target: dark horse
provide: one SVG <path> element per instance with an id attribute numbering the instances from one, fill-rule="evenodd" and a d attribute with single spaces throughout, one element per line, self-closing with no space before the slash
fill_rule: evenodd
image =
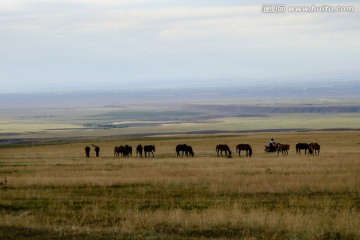
<path id="1" fill-rule="evenodd" d="M 123 155 L 125 158 L 127 155 L 126 147 L 125 147 L 121 145 L 122 146 L 117 147 L 116 145 L 114 148 L 114 158 L 115 156 L 120 157 L 118 156 Z"/>
<path id="2" fill-rule="evenodd" d="M 229 155 L 230 156 L 231 156 L 231 152 L 229 147 L 227 146 L 229 145 L 223 144 L 219 144 L 221 145 L 217 145 L 216 148 L 217 155 L 218 157 L 220 152 L 221 156 L 223 156 L 223 151 L 225 151 L 225 156 Z"/>
<path id="3" fill-rule="evenodd" d="M 309 151 L 309 144 L 305 143 L 297 143 L 296 146 L 296 153 L 299 154 L 300 154 L 301 149 L 302 150 L 305 150 L 305 155 L 307 152 L 308 149 Z"/>
<path id="4" fill-rule="evenodd" d="M 126 155 L 132 157 L 132 146 L 126 145 L 125 144 Z"/>
<path id="5" fill-rule="evenodd" d="M 89 146 L 86 146 L 85 149 L 86 157 L 89 158 L 90 156 L 90 150 L 91 150 Z"/>
<path id="6" fill-rule="evenodd" d="M 147 152 L 149 156 L 150 158 L 150 152 L 154 158 L 155 146 L 151 145 L 145 145 L 143 149 L 144 149 L 144 154 L 146 158 L 147 156 Z"/>
<path id="7" fill-rule="evenodd" d="M 182 152 L 182 157 L 184 156 L 184 152 L 188 158 L 189 154 L 193 157 L 194 157 L 194 153 L 192 147 L 185 144 L 180 144 L 176 146 L 177 157 L 180 157 L 180 152 Z"/>
<path id="8" fill-rule="evenodd" d="M 100 147 L 93 144 L 92 145 L 95 149 L 96 157 L 99 157 Z"/>
<path id="9" fill-rule="evenodd" d="M 320 152 L 320 145 L 317 143 L 310 143 L 309 146 L 309 153 L 311 154 L 315 154 L 316 156 L 316 152 L 318 156 Z"/>
<path id="10" fill-rule="evenodd" d="M 239 152 L 239 157 L 241 157 L 240 152 L 242 151 L 246 151 L 246 157 L 249 157 L 247 156 L 251 157 L 252 155 L 252 149 L 250 145 L 248 144 L 238 144 L 236 147 L 236 152 Z"/>
<path id="11" fill-rule="evenodd" d="M 140 143 L 136 148 L 136 156 L 138 156 L 138 153 L 140 157 L 142 157 L 143 147 Z"/>

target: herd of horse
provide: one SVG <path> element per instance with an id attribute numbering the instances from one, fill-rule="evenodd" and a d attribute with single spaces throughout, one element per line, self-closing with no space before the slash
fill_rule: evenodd
<path id="1" fill-rule="evenodd" d="M 309 143 L 311 144 L 305 143 L 297 143 L 295 147 L 296 147 L 296 154 L 301 154 L 301 150 L 304 150 L 305 154 L 314 155 L 312 154 L 319 155 L 320 153 L 320 145 L 317 143 Z M 268 145 L 266 145 L 264 151 L 267 152 L 276 152 L 279 154 L 281 151 L 282 155 L 288 155 L 288 153 L 290 146 L 289 144 L 284 144 L 278 143 L 275 145 L 276 146 L 272 148 Z"/>
<path id="2" fill-rule="evenodd" d="M 301 154 L 301 150 L 304 150 L 305 154 L 314 155 L 320 155 L 320 145 L 317 143 L 297 143 L 296 146 L 296 154 Z M 136 157 L 143 157 L 143 152 L 145 157 L 155 157 L 154 153 L 156 152 L 154 145 L 148 145 L 142 146 L 140 143 L 136 148 Z M 284 144 L 278 143 L 273 147 L 268 146 L 270 145 L 266 145 L 264 151 L 268 153 L 275 152 L 279 155 L 280 151 L 284 155 L 288 155 L 290 147 L 290 144 Z M 128 145 L 114 146 L 114 157 L 132 157 L 133 148 Z M 188 145 L 184 144 L 180 144 L 175 147 L 177 157 L 194 157 L 194 152 L 192 147 Z M 232 152 L 227 144 L 220 144 L 216 146 L 216 150 L 217 156 L 227 157 L 231 157 Z M 252 157 L 252 147 L 248 144 L 238 144 L 236 147 L 236 152 L 241 158 L 241 151 L 245 151 L 246 157 Z M 99 157 L 100 150 L 99 146 L 92 145 L 95 149 L 96 157 Z M 90 157 L 90 147 L 86 145 L 85 149 L 86 157 Z"/>
<path id="3" fill-rule="evenodd" d="M 309 143 L 311 144 L 303 143 L 300 143 L 296 144 L 296 153 L 299 154 L 300 154 L 300 151 L 303 150 L 305 151 L 305 155 L 308 150 L 308 154 L 312 154 L 319 155 L 320 153 L 320 145 L 317 143 Z"/>
<path id="4" fill-rule="evenodd" d="M 136 147 L 136 157 L 138 156 L 143 157 L 143 151 L 145 156 L 146 157 L 150 157 L 150 153 L 154 158 L 155 146 L 151 145 L 147 145 L 143 146 L 140 144 Z M 132 155 L 132 147 L 128 145 L 123 146 L 123 145 L 119 146 L 115 146 L 114 149 L 114 157 L 118 157 L 120 156 L 127 157 L 131 157 Z"/>

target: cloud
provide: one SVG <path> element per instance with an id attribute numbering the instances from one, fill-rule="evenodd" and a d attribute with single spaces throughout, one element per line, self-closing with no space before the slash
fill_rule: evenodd
<path id="1" fill-rule="evenodd" d="M 282 31 L 291 32 L 331 31 L 336 28 L 340 29 L 345 26 L 353 26 L 354 32 L 359 26 L 359 17 L 354 13 L 345 15 L 320 13 L 316 14 L 261 14 L 261 5 L 216 7 L 199 7 L 195 8 L 181 7 L 151 8 L 151 3 L 160 2 L 153 0 L 127 0 L 123 1 L 107 0 L 66 0 L 60 1 L 38 0 L 27 1 L 21 0 L 6 0 L 1 2 L 0 9 L 4 13 L 0 18 L 0 29 L 20 31 L 59 32 L 64 34 L 93 33 L 106 31 L 139 30 L 151 28 L 155 31 L 159 31 L 160 37 L 164 39 L 174 39 L 188 37 L 198 37 L 202 35 L 215 34 L 262 36 L 281 34 Z M 123 7 L 136 3 L 144 3 L 139 7 Z"/>
<path id="2" fill-rule="evenodd" d="M 316 72 L 339 72 L 348 69 L 352 71 L 358 67 L 360 28 L 360 17 L 358 13 L 338 14 L 331 13 L 291 14 L 261 14 L 261 5 L 246 1 L 246 5 L 240 5 L 237 1 L 229 0 L 223 5 L 218 1 L 192 1 L 154 0 L 128 0 L 122 1 L 106 0 L 0 0 L 0 55 L 1 78 L 12 82 L 31 81 L 44 83 L 51 81 L 74 83 L 89 80 L 96 82 L 100 78 L 110 83 L 122 79 L 138 80 L 143 79 L 206 79 L 262 77 L 269 78 L 283 74 L 293 75 L 300 74 L 309 76 Z"/>

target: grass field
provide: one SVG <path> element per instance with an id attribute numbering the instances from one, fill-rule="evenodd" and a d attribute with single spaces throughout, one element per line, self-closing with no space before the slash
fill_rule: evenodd
<path id="1" fill-rule="evenodd" d="M 221 239 L 360 239 L 360 164 L 359 160 L 360 146 L 360 132 L 293 132 L 288 133 L 253 133 L 237 135 L 173 136 L 138 138 L 99 138 L 57 145 L 44 143 L 40 145 L 28 146 L 15 145 L 0 148 L 0 239 L 192 239 L 210 238 Z M 135 148 L 137 144 L 154 144 L 156 148 L 155 158 L 113 158 L 113 146 L 127 143 Z M 286 156 L 263 152 L 264 146 L 272 136 L 278 142 L 290 144 L 290 154 Z M 321 146 L 320 156 L 295 155 L 296 142 L 318 142 Z M 175 146 L 180 143 L 191 144 L 195 152 L 195 158 L 176 158 Z M 240 143 L 250 143 L 254 150 L 253 158 L 239 157 L 235 153 L 235 146 Z M 233 158 L 216 157 L 215 144 L 227 143 L 233 151 Z M 95 158 L 93 150 L 89 159 L 85 158 L 84 147 L 92 143 L 101 146 L 100 158 Z"/>

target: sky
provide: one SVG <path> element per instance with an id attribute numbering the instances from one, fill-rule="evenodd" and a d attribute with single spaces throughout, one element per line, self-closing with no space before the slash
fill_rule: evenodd
<path id="1" fill-rule="evenodd" d="M 198 0 L 18 0 L 0 0 L 0 93 L 9 92 L 65 91 L 84 90 L 119 90 L 131 88 L 165 87 L 174 88 L 184 86 L 198 87 L 215 86 L 219 84 L 240 86 L 278 82 L 283 83 L 321 81 L 360 81 L 360 3 L 356 1 L 286 1 L 285 11 L 278 13 L 267 13 L 269 5 L 280 1 Z M 353 6 L 354 12 L 290 12 L 287 7 L 294 6 Z"/>

